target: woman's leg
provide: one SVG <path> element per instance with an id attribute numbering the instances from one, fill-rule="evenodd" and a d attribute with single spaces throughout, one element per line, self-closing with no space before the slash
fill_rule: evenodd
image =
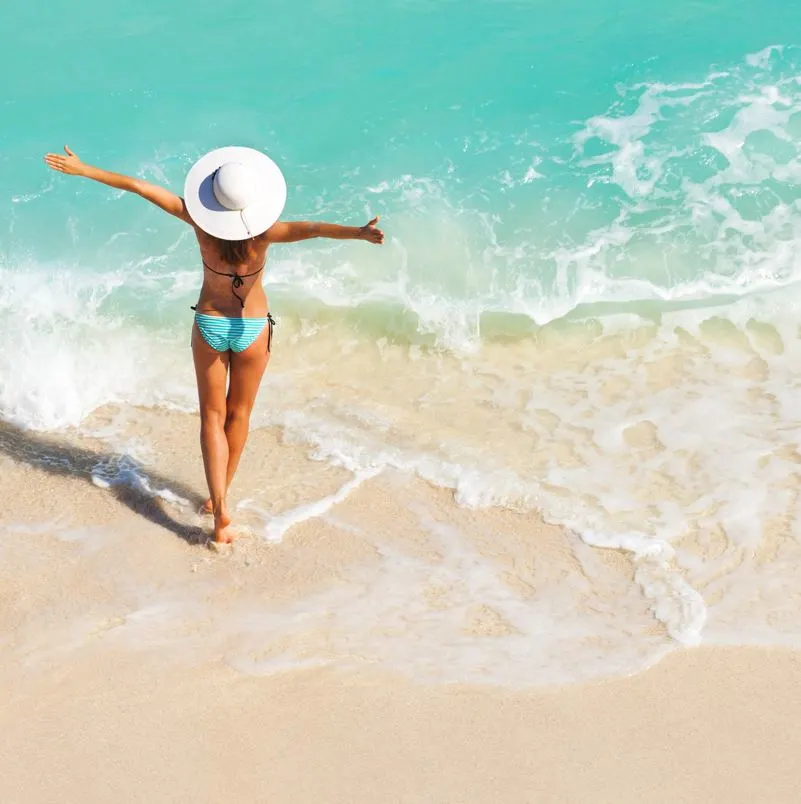
<path id="1" fill-rule="evenodd" d="M 201 423 L 200 439 L 206 477 L 210 495 L 211 508 L 215 518 L 214 537 L 216 542 L 231 542 L 231 537 L 228 528 L 230 524 L 226 501 L 227 481 L 226 476 L 229 457 L 229 450 L 225 432 L 226 410 L 226 387 L 230 353 L 214 351 L 204 340 L 195 325 L 192 336 L 192 349 L 198 388 Z"/>
<path id="2" fill-rule="evenodd" d="M 250 417 L 263 375 L 270 358 L 270 354 L 267 348 L 270 324 L 268 324 L 253 343 L 243 351 L 230 353 L 230 381 L 226 404 L 225 432 L 228 446 L 227 485 L 231 484 L 248 436 Z"/>

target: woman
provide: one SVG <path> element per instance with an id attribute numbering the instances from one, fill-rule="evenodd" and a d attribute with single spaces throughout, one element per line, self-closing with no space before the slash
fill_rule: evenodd
<path id="1" fill-rule="evenodd" d="M 376 227 L 378 216 L 360 228 L 323 223 L 278 221 L 286 200 L 286 184 L 278 167 L 264 153 L 248 148 L 233 147 L 217 149 L 202 157 L 191 169 L 186 180 L 183 198 L 158 185 L 84 164 L 66 145 L 65 154 L 46 154 L 45 161 L 50 168 L 66 174 L 85 177 L 139 195 L 195 229 L 203 266 L 203 283 L 197 305 L 191 341 L 198 387 L 201 423 L 201 445 L 210 497 L 203 508 L 214 516 L 214 541 L 232 542 L 226 497 L 247 439 L 251 411 L 269 358 L 274 324 L 261 281 L 269 245 L 319 237 L 363 240 L 376 244 L 383 244 L 384 234 Z"/>

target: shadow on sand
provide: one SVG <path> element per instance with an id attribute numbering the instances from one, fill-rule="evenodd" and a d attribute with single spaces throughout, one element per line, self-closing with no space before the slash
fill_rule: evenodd
<path id="1" fill-rule="evenodd" d="M 0 453 L 8 456 L 15 461 L 24 463 L 50 474 L 81 479 L 91 484 L 99 469 L 122 467 L 126 473 L 146 478 L 153 489 L 165 489 L 187 500 L 196 510 L 204 500 L 198 492 L 176 481 L 137 467 L 130 457 L 119 453 L 95 451 L 62 443 L 48 437 L 24 430 L 15 425 L 0 420 Z M 138 515 L 170 531 L 180 538 L 193 545 L 206 544 L 208 536 L 201 528 L 183 523 L 175 519 L 164 509 L 162 501 L 139 482 L 127 483 L 120 477 L 121 482 L 112 482 L 107 492 Z"/>

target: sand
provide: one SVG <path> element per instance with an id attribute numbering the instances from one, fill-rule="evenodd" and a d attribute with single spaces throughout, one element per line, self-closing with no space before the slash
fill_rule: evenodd
<path id="1" fill-rule="evenodd" d="M 785 651 L 692 650 L 671 656 L 654 669 L 632 678 L 593 684 L 517 692 L 462 686 L 421 686 L 383 675 L 351 675 L 329 670 L 294 671 L 265 678 L 248 678 L 213 663 L 187 672 L 149 673 L 119 655 L 87 667 L 76 666 L 54 683 L 21 685 L 1 709 L 0 797 L 5 803 L 93 802 L 510 802 L 797 802 L 801 787 L 799 656 Z"/>
<path id="2" fill-rule="evenodd" d="M 414 479 L 385 475 L 369 478 L 337 497 L 353 475 L 317 460 L 267 430 L 255 434 L 236 496 L 238 504 L 269 486 L 272 515 L 289 515 L 280 541 L 265 542 L 261 513 L 241 506 L 242 539 L 230 554 L 214 554 L 203 545 L 207 523 L 193 513 L 203 491 L 191 416 L 136 413 L 132 432 L 155 437 L 163 452 L 148 458 L 148 479 L 154 488 L 167 487 L 186 503 L 162 501 L 131 479 L 131 469 L 100 442 L 74 436 L 47 439 L 6 426 L 0 431 L 0 492 L 7 504 L 0 528 L 0 802 L 12 804 L 47 802 L 596 802 L 795 802 L 801 800 L 799 654 L 784 649 L 681 648 L 666 635 L 632 580 L 632 561 L 619 551 L 596 551 L 528 513 L 460 509 L 447 492 Z M 578 675 L 588 656 L 621 656 L 639 672 L 583 682 Z M 600 637 L 558 642 L 557 632 L 591 620 Z M 321 516 L 296 516 L 313 502 Z M 106 411 L 95 424 L 117 421 L 117 413 Z M 576 683 L 555 683 L 566 672 Z"/>

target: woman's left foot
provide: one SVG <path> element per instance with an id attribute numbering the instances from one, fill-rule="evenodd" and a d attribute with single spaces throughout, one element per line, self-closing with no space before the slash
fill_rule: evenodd
<path id="1" fill-rule="evenodd" d="M 209 497 L 201 507 L 200 511 L 202 514 L 213 515 L 213 505 L 211 500 Z"/>

